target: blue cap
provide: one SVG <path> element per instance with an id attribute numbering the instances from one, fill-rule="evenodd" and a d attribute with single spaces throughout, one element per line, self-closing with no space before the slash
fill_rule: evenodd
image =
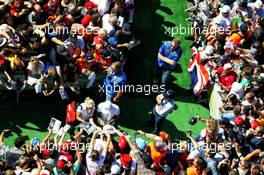
<path id="1" fill-rule="evenodd" d="M 247 31 L 248 29 L 248 28 L 247 24 L 243 23 L 240 25 L 240 31 L 243 32 Z"/>
<path id="2" fill-rule="evenodd" d="M 140 138 L 136 138 L 135 142 L 136 142 L 137 145 L 140 150 L 144 150 L 146 148 L 147 144 L 148 143 L 144 140 Z"/>
<path id="3" fill-rule="evenodd" d="M 108 39 L 108 43 L 113 46 L 116 46 L 118 42 L 116 38 L 117 37 L 111 37 Z"/>
<path id="4" fill-rule="evenodd" d="M 39 146 L 40 142 L 38 137 L 34 137 L 32 141 L 32 145 L 33 147 L 38 146 Z"/>
<path id="5" fill-rule="evenodd" d="M 222 63 L 223 62 L 227 61 L 228 57 L 225 55 L 221 56 L 220 56 L 218 60 L 218 61 Z"/>

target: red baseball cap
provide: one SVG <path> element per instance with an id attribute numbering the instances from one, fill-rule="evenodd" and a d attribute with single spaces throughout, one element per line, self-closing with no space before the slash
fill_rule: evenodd
<path id="1" fill-rule="evenodd" d="M 159 136 L 163 139 L 168 140 L 170 138 L 168 134 L 165 132 L 161 131 L 159 134 Z"/>
<path id="2" fill-rule="evenodd" d="M 88 26 L 88 25 L 90 22 L 92 18 L 92 16 L 90 15 L 86 15 L 81 21 L 81 22 L 84 27 Z"/>
<path id="3" fill-rule="evenodd" d="M 252 128 L 255 129 L 259 126 L 260 126 L 259 122 L 255 120 L 254 120 L 250 123 Z"/>
<path id="4" fill-rule="evenodd" d="M 236 126 L 237 124 L 237 126 L 242 124 L 244 120 L 241 116 L 237 116 L 239 117 L 235 117 L 234 122 Z"/>
<path id="5" fill-rule="evenodd" d="M 125 137 L 126 136 L 120 136 L 118 140 L 118 144 L 120 149 L 123 150 L 125 150 L 127 147 L 128 146 L 127 141 Z"/>
<path id="6" fill-rule="evenodd" d="M 41 151 L 41 154 L 44 156 L 50 156 L 50 154 L 48 150 L 46 149 L 45 149 Z"/>
<path id="7" fill-rule="evenodd" d="M 85 7 L 88 9 L 92 9 L 97 8 L 97 4 L 96 6 L 93 2 L 90 1 L 85 3 Z"/>
<path id="8" fill-rule="evenodd" d="M 95 36 L 94 39 L 94 43 L 97 44 L 103 45 L 104 43 L 103 39 L 99 36 Z"/>
<path id="9" fill-rule="evenodd" d="M 57 163 L 57 168 L 62 169 L 64 169 L 66 167 L 66 163 L 68 163 L 63 160 L 58 160 Z"/>
<path id="10" fill-rule="evenodd" d="M 120 157 L 121 165 L 125 167 L 129 167 L 131 165 L 132 159 L 130 155 L 126 154 L 122 154 Z"/>

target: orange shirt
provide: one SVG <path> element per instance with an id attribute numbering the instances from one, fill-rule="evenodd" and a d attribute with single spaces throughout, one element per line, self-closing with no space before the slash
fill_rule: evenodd
<path id="1" fill-rule="evenodd" d="M 233 33 L 228 39 L 228 40 L 233 42 L 234 43 L 236 47 L 238 47 L 240 42 L 242 39 L 242 37 L 237 33 Z"/>
<path id="2" fill-rule="evenodd" d="M 188 168 L 187 169 L 187 175 L 202 175 L 198 173 L 197 173 L 194 167 L 190 167 Z"/>
<path id="3" fill-rule="evenodd" d="M 149 152 L 151 157 L 154 162 L 161 162 L 162 158 L 164 158 L 166 156 L 167 152 L 165 151 L 158 151 L 155 149 L 154 142 L 150 142 L 148 145 L 148 152 Z"/>

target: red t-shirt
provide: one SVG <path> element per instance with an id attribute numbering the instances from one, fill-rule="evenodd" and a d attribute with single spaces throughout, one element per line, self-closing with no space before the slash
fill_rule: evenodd
<path id="1" fill-rule="evenodd" d="M 221 67 L 217 70 L 217 74 L 219 75 L 219 82 L 225 86 L 230 90 L 233 83 L 234 82 L 236 81 L 237 74 L 233 71 L 231 71 L 222 75 L 224 70 L 224 69 L 225 68 Z"/>

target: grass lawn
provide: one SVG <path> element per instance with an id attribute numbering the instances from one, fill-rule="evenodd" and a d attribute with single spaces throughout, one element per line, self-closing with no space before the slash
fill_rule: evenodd
<path id="1" fill-rule="evenodd" d="M 186 8 L 186 0 L 136 0 L 136 11 L 135 22 L 133 26 L 135 35 L 141 40 L 141 45 L 131 51 L 130 57 L 127 61 L 125 68 L 129 84 L 151 84 L 155 69 L 158 50 L 162 42 L 166 40 L 171 40 L 172 36 L 168 32 L 168 27 L 173 27 L 182 25 L 186 27 L 190 26 L 185 20 L 187 15 L 184 11 Z M 13 131 L 12 136 L 7 139 L 7 143 L 11 145 L 14 139 L 18 135 L 26 135 L 31 138 L 35 136 L 42 137 L 46 134 L 50 115 L 65 121 L 64 106 L 60 101 L 58 96 L 47 98 L 40 98 L 37 96 L 22 98 L 19 104 L 16 104 L 15 94 L 9 91 L 7 100 L 0 100 L 0 112 L 1 118 L 0 129 L 9 128 Z M 199 104 L 193 103 L 192 93 L 189 89 L 190 80 L 187 70 L 187 66 L 191 55 L 191 51 L 189 47 L 191 43 L 183 39 L 185 35 L 176 35 L 182 39 L 182 46 L 184 53 L 180 61 L 177 69 L 173 74 L 172 80 L 177 94 L 175 101 L 177 106 L 173 113 L 168 116 L 167 120 L 163 122 L 162 130 L 167 131 L 173 138 L 177 140 L 186 138 L 185 131 L 192 130 L 196 135 L 204 125 L 199 123 L 192 127 L 188 123 L 189 118 L 194 115 L 209 117 L 209 112 L 207 108 Z M 140 129 L 146 131 L 152 130 L 142 123 L 150 118 L 150 114 L 155 103 L 155 94 L 148 95 L 140 94 L 127 94 L 120 102 L 121 111 L 122 115 L 118 126 L 131 134 L 136 130 Z M 78 98 L 80 101 L 84 99 L 84 96 Z"/>

